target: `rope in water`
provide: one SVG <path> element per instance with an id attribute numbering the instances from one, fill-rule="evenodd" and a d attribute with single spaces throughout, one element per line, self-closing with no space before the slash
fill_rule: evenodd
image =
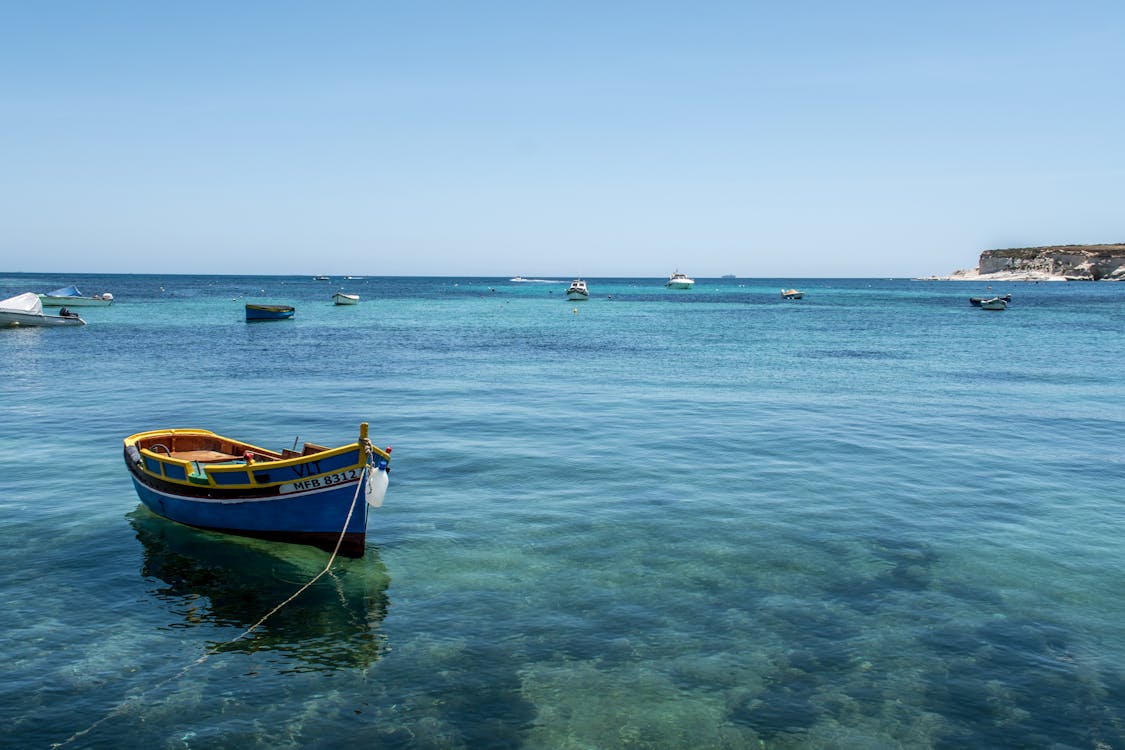
<path id="1" fill-rule="evenodd" d="M 145 696 L 158 689 L 181 678 L 192 669 L 205 663 L 208 659 L 228 646 L 248 636 L 281 609 L 293 601 L 322 577 L 329 572 L 337 556 L 354 512 L 359 495 L 365 486 L 365 481 L 369 470 L 374 464 L 373 452 L 369 443 L 365 446 L 368 462 L 361 473 L 357 487 L 342 529 L 335 546 L 324 568 L 295 592 L 234 638 L 214 646 L 209 649 L 196 660 L 186 665 L 177 673 L 154 685 L 133 698 L 121 702 L 111 711 L 87 727 L 73 734 L 63 741 L 51 744 L 51 748 L 63 747 L 92 731 L 109 719 L 124 712 L 127 708 L 140 702 Z"/>

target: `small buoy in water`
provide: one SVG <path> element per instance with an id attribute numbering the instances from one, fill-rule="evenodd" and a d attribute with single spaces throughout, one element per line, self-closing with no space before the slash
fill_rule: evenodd
<path id="1" fill-rule="evenodd" d="M 573 309 L 573 313 L 576 314 L 578 313 L 578 308 L 576 307 L 574 308 Z"/>

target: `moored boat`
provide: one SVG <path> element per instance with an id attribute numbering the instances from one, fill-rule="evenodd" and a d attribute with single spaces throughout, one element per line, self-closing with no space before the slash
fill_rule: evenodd
<path id="1" fill-rule="evenodd" d="M 974 306 L 981 306 L 984 301 L 988 299 L 999 299 L 1007 303 L 1011 302 L 1011 293 L 994 298 L 976 297 L 971 297 L 969 300 L 970 304 Z"/>
<path id="2" fill-rule="evenodd" d="M 342 292 L 338 292 L 331 298 L 336 305 L 354 305 L 358 304 L 360 297 L 358 294 L 351 294 Z"/>
<path id="3" fill-rule="evenodd" d="M 111 305 L 114 299 L 112 294 L 107 292 L 99 295 L 84 295 L 73 285 L 37 295 L 42 305 L 48 307 L 60 307 L 107 306 Z"/>
<path id="4" fill-rule="evenodd" d="M 295 309 L 293 306 L 285 305 L 257 304 L 247 303 L 245 306 L 245 315 L 247 321 L 265 320 L 275 320 L 288 319 L 294 317 Z"/>
<path id="5" fill-rule="evenodd" d="M 692 289 L 695 280 L 680 272 L 676 271 L 669 278 L 665 285 L 666 288 L 675 289 Z"/>
<path id="6" fill-rule="evenodd" d="M 36 293 L 27 292 L 4 300 L 0 300 L 0 327 L 36 327 L 59 326 L 78 326 L 85 325 L 85 321 L 67 308 L 62 308 L 59 315 L 44 315 L 40 298 Z"/>
<path id="7" fill-rule="evenodd" d="M 995 298 L 985 299 L 980 302 L 980 308 L 984 310 L 1006 310 L 1007 303 L 1003 298 L 997 297 Z"/>
<path id="8" fill-rule="evenodd" d="M 781 289 L 781 297 L 784 299 L 797 300 L 803 298 L 803 292 L 792 288 L 790 289 Z"/>
<path id="9" fill-rule="evenodd" d="M 567 300 L 586 300 L 590 297 L 586 281 L 579 279 L 575 279 L 571 283 L 566 292 Z"/>
<path id="10" fill-rule="evenodd" d="M 278 453 L 200 429 L 165 429 L 137 433 L 124 439 L 124 459 L 141 502 L 155 514 L 186 525 L 209 530 L 271 540 L 309 545 L 350 557 L 361 557 L 364 553 L 368 506 L 380 507 L 389 481 L 390 449 L 377 449 L 367 437 L 368 423 L 362 423 L 357 441 L 333 449 L 305 442 L 301 451 L 284 449 Z"/>

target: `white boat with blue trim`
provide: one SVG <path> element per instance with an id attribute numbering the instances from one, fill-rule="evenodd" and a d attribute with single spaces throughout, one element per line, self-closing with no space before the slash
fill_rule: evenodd
<path id="1" fill-rule="evenodd" d="M 45 294 L 39 294 L 38 296 L 43 306 L 52 307 L 79 307 L 108 306 L 112 304 L 114 299 L 112 294 L 107 292 L 99 295 L 85 295 L 74 285 L 51 291 Z"/>

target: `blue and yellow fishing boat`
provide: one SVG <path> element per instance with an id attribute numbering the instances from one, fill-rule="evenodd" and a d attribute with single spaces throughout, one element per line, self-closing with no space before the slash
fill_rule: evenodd
<path id="1" fill-rule="evenodd" d="M 155 514 L 189 526 L 239 535 L 315 546 L 350 557 L 361 557 L 364 553 L 368 507 L 380 507 L 388 484 L 390 449 L 376 448 L 367 437 L 368 424 L 362 423 L 357 442 L 331 449 L 306 442 L 300 451 L 287 449 L 275 452 L 200 429 L 165 429 L 134 434 L 124 439 L 124 459 L 141 502 Z"/>

